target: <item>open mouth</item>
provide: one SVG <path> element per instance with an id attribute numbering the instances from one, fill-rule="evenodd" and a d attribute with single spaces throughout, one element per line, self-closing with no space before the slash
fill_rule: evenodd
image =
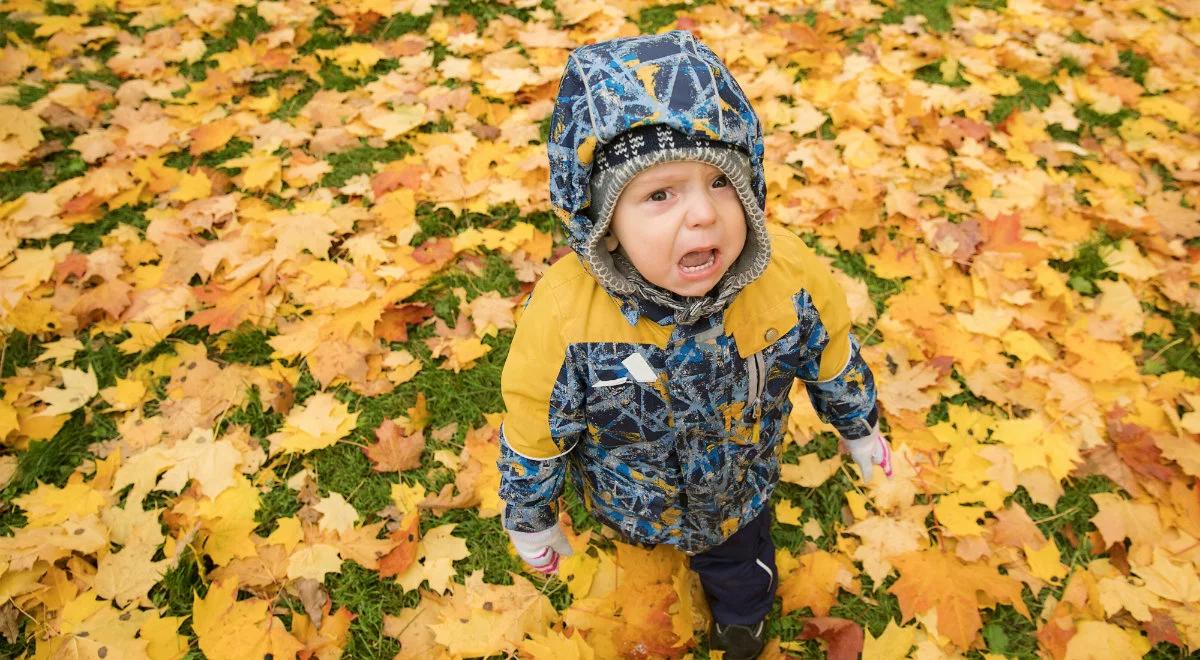
<path id="1" fill-rule="evenodd" d="M 717 250 L 712 248 L 702 250 L 698 250 L 687 253 L 679 262 L 679 266 L 682 272 L 686 274 L 698 274 L 702 273 L 715 265 L 717 260 Z"/>

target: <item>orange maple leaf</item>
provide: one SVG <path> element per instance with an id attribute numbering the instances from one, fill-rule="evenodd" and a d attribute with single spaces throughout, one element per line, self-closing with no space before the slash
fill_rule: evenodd
<path id="1" fill-rule="evenodd" d="M 373 469 L 378 472 L 396 472 L 420 467 L 421 457 L 425 447 L 425 440 L 423 432 L 419 430 L 411 435 L 405 435 L 400 427 L 392 420 L 385 420 L 375 432 L 377 440 L 375 444 L 363 447 L 363 451 L 372 462 Z"/>
<path id="2" fill-rule="evenodd" d="M 389 539 L 397 543 L 389 552 L 378 559 L 379 573 L 381 577 L 391 577 L 405 572 L 417 557 L 420 536 L 419 527 L 420 517 L 419 512 L 414 511 L 407 514 L 401 523 L 401 527 L 389 535 Z"/>
<path id="3" fill-rule="evenodd" d="M 992 607 L 1001 602 L 1006 602 L 1027 617 L 1031 617 L 1021 597 L 1021 584 L 1011 578 L 1001 575 L 992 567 L 981 564 L 965 564 L 954 555 L 940 548 L 932 548 L 927 550 L 908 553 L 891 559 L 899 570 L 900 577 L 888 590 L 898 597 L 904 622 L 932 609 L 936 609 L 938 630 L 960 648 L 966 649 L 971 645 L 982 625 L 979 608 Z"/>

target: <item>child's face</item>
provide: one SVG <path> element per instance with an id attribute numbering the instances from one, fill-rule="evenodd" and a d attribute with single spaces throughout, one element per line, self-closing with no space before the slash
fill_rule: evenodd
<path id="1" fill-rule="evenodd" d="M 746 239 L 746 223 L 743 208 L 732 184 L 720 169 L 710 164 L 696 161 L 678 161 L 657 164 L 641 171 L 629 182 L 618 199 L 611 224 L 611 231 L 629 259 L 647 281 L 682 296 L 701 296 L 710 291 L 739 256 Z"/>

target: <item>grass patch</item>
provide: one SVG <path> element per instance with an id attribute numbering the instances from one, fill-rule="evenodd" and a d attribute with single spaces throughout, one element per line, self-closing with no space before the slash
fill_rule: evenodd
<path id="1" fill-rule="evenodd" d="M 842 525 L 842 509 L 846 505 L 845 492 L 853 488 L 851 479 L 846 471 L 839 471 L 817 488 L 809 488 L 781 481 L 775 486 L 778 497 L 788 500 L 804 509 L 806 518 L 813 518 L 821 525 L 822 536 L 812 541 L 823 550 L 833 550 L 836 546 L 838 532 Z M 824 461 L 839 453 L 839 439 L 832 433 L 818 433 L 811 442 L 803 448 L 791 443 L 782 456 L 781 463 L 795 463 L 803 453 L 815 453 Z M 804 547 L 806 539 L 800 526 L 776 524 L 772 527 L 772 536 L 779 547 L 798 550 Z"/>
<path id="2" fill-rule="evenodd" d="M 416 215 L 420 230 L 409 243 L 413 245 L 418 245 L 432 238 L 443 237 L 454 237 L 468 229 L 494 229 L 505 231 L 512 229 L 519 222 L 528 222 L 544 233 L 552 233 L 559 224 L 555 217 L 548 211 L 536 212 L 522 217 L 519 208 L 513 204 L 506 204 L 489 208 L 487 214 L 467 211 L 457 215 L 445 207 L 433 208 L 432 204 L 424 202 L 417 208 Z"/>
<path id="3" fill-rule="evenodd" d="M 268 365 L 273 361 L 271 356 L 274 349 L 267 343 L 271 336 L 266 330 L 252 325 L 247 322 L 237 328 L 220 334 L 215 342 L 220 350 L 221 358 L 228 361 L 256 366 Z"/>
<path id="4" fill-rule="evenodd" d="M 19 82 L 17 90 L 17 96 L 14 102 L 18 107 L 27 108 L 35 102 L 49 93 L 50 89 L 47 87 L 40 87 Z"/>
<path id="5" fill-rule="evenodd" d="M 22 41 L 26 43 L 30 43 L 41 40 L 35 38 L 35 32 L 38 26 L 34 23 L 18 20 L 11 18 L 11 12 L 0 13 L 0 47 L 5 47 L 14 43 L 8 35 L 10 34 L 14 35 Z"/>
<path id="6" fill-rule="evenodd" d="M 247 395 L 248 401 L 241 407 L 227 412 L 222 419 L 218 431 L 223 432 L 230 425 L 243 425 L 248 427 L 252 436 L 261 440 L 264 450 L 268 449 L 264 438 L 282 427 L 284 416 L 272 410 L 266 409 L 262 402 L 257 388 L 252 388 Z"/>
<path id="7" fill-rule="evenodd" d="M 937 32 L 948 32 L 952 27 L 954 22 L 949 9 L 954 0 L 900 0 L 887 10 L 880 19 L 883 24 L 901 24 L 907 16 L 917 15 L 924 16 L 928 27 Z"/>
<path id="8" fill-rule="evenodd" d="M 251 45 L 259 36 L 271 30 L 268 22 L 257 14 L 256 8 L 252 6 L 239 6 L 236 11 L 234 18 L 224 26 L 224 31 L 219 38 L 208 42 L 205 57 L 206 58 L 218 53 L 231 51 L 235 49 L 242 40 Z"/>
<path id="9" fill-rule="evenodd" d="M 981 631 L 988 652 L 1007 657 L 1038 658 L 1037 626 L 1009 604 L 1000 604 L 991 610 L 982 612 L 985 623 Z M 1039 608 L 1031 608 L 1030 610 L 1035 616 Z"/>
<path id="10" fill-rule="evenodd" d="M 1119 52 L 1119 59 L 1120 65 L 1115 71 L 1119 75 L 1133 79 L 1140 85 L 1145 86 L 1145 76 L 1149 69 L 1150 63 L 1146 58 L 1129 49 L 1126 49 Z"/>
<path id="11" fill-rule="evenodd" d="M 1200 377 L 1200 347 L 1195 342 L 1195 332 L 1200 326 L 1200 315 L 1176 304 L 1172 304 L 1164 315 L 1172 324 L 1172 334 L 1167 337 L 1157 334 L 1145 334 L 1135 335 L 1135 339 L 1141 339 L 1146 356 L 1142 366 L 1142 373 L 1157 375 L 1173 371 L 1181 371 L 1193 377 Z"/>
<path id="12" fill-rule="evenodd" d="M 1127 108 L 1123 108 L 1116 113 L 1108 114 L 1099 112 L 1089 105 L 1080 104 L 1075 107 L 1074 115 L 1080 120 L 1082 126 L 1087 127 L 1091 133 L 1096 134 L 1098 128 L 1114 131 L 1124 122 L 1128 119 L 1133 119 L 1141 116 L 1137 111 Z"/>
<path id="13" fill-rule="evenodd" d="M 0 493 L 0 500 L 8 502 L 34 489 L 39 482 L 52 484 L 61 487 L 70 475 L 89 456 L 88 447 L 93 443 L 114 438 L 117 434 L 116 427 L 113 421 L 103 416 L 93 416 L 89 419 L 83 410 L 77 410 L 51 440 L 31 442 L 28 449 L 19 455 L 17 471 L 13 478 Z M 11 528 L 0 528 L 0 534 L 11 534 Z"/>
<path id="14" fill-rule="evenodd" d="M 299 55 L 309 55 L 318 50 L 331 49 L 349 42 L 344 30 L 336 24 L 336 17 L 327 7 L 321 7 L 317 17 L 311 25 L 308 40 L 299 45 L 298 51 Z"/>
<path id="15" fill-rule="evenodd" d="M 0 358 L 0 377 L 7 378 L 14 376 L 19 369 L 31 366 L 42 350 L 40 341 L 33 336 L 24 333 L 19 330 L 15 330 L 5 338 L 5 343 Z M 0 383 L 0 391 L 4 384 Z"/>
<path id="16" fill-rule="evenodd" d="M 254 515 L 254 519 L 258 526 L 255 531 L 265 538 L 277 528 L 279 519 L 293 516 L 300 510 L 301 506 L 294 492 L 285 484 L 279 484 L 274 488 L 262 494 L 259 499 L 261 505 Z"/>
<path id="17" fill-rule="evenodd" d="M 75 150 L 65 149 L 49 155 L 40 160 L 33 160 L 23 163 L 21 168 L 0 173 L 0 202 L 8 202 L 28 192 L 42 192 L 68 179 L 82 175 L 87 169 L 87 165 Z M 43 134 L 47 142 L 54 138 L 50 136 L 57 132 L 45 131 Z M 69 144 L 74 137 L 72 134 L 69 139 L 63 137 L 63 144 Z"/>
<path id="18" fill-rule="evenodd" d="M 1105 552 L 1106 548 L 1093 548 L 1088 537 L 1092 527 L 1090 520 L 1099 511 L 1091 495 L 1098 493 L 1110 493 L 1119 491 L 1115 483 L 1101 475 L 1090 475 L 1081 479 L 1068 481 L 1064 487 L 1064 493 L 1053 509 L 1041 504 L 1034 503 L 1024 487 L 1019 487 L 1008 500 L 1022 506 L 1047 538 L 1053 538 L 1060 552 L 1060 560 L 1067 566 L 1084 565 Z"/>
<path id="19" fill-rule="evenodd" d="M 360 147 L 328 156 L 327 161 L 333 168 L 322 180 L 321 185 L 325 187 L 339 187 L 345 184 L 350 178 L 362 174 L 374 174 L 374 163 L 379 162 L 391 162 L 413 153 L 412 147 L 406 143 L 396 142 L 380 148 L 368 146 L 364 143 Z"/>
<path id="20" fill-rule="evenodd" d="M 360 518 L 364 520 L 390 503 L 390 482 L 371 469 L 371 463 L 359 447 L 345 443 L 339 443 L 310 454 L 319 492 L 325 497 L 332 492 L 340 493 L 359 512 Z"/>
<path id="21" fill-rule="evenodd" d="M 184 548 L 176 565 L 164 574 L 163 578 L 149 592 L 150 597 L 157 607 L 166 608 L 165 615 L 187 617 L 179 633 L 186 635 L 191 634 L 191 616 L 194 595 L 202 598 L 206 596 L 208 588 L 201 575 L 197 556 L 192 546 Z"/>
<path id="22" fill-rule="evenodd" d="M 964 87 L 970 84 L 966 79 L 962 77 L 960 69 L 956 68 L 954 77 L 950 79 L 946 79 L 942 68 L 945 62 L 944 58 L 923 66 L 914 71 L 914 77 L 918 80 L 931 84 L 937 84 L 952 87 Z"/>
<path id="23" fill-rule="evenodd" d="M 479 276 L 474 276 L 458 268 L 447 270 L 430 279 L 422 289 L 412 296 L 411 300 L 428 304 L 432 307 L 435 314 L 450 326 L 454 326 L 459 310 L 459 301 L 453 292 L 453 288 L 464 288 L 468 301 L 488 291 L 495 291 L 504 296 L 513 296 L 518 292 L 519 284 L 516 275 L 507 261 L 499 254 L 485 254 L 483 260 L 483 270 Z M 418 327 L 414 331 L 413 337 L 426 338 L 433 335 L 431 328 Z"/>
<path id="24" fill-rule="evenodd" d="M 635 22 L 642 34 L 656 34 L 663 28 L 671 25 L 676 22 L 679 11 L 691 9 L 694 5 L 683 3 L 674 3 L 674 4 L 646 7 L 639 12 Z"/>
<path id="25" fill-rule="evenodd" d="M 1061 91 L 1053 81 L 1043 83 L 1023 75 L 1018 75 L 1017 79 L 1021 89 L 1018 93 L 1013 95 L 996 97 L 992 108 L 988 113 L 987 118 L 990 123 L 994 125 L 1003 121 L 1014 111 L 1018 109 L 1027 110 L 1033 107 L 1040 109 L 1046 108 L 1050 103 L 1051 96 L 1061 94 Z"/>
<path id="26" fill-rule="evenodd" d="M 414 342 L 410 348 L 414 355 L 420 358 L 426 365 L 412 380 L 399 386 L 396 391 L 410 394 L 410 401 L 415 401 L 416 392 L 425 392 L 427 399 L 431 426 L 435 428 L 455 422 L 476 427 L 483 425 L 484 414 L 503 410 L 503 403 L 498 385 L 512 337 L 511 333 L 506 332 L 494 337 L 484 337 L 483 344 L 493 347 L 491 351 L 479 359 L 474 367 L 457 374 L 450 370 L 441 369 L 431 365 L 428 348 L 422 343 Z"/>
<path id="27" fill-rule="evenodd" d="M 203 166 L 210 167 L 218 167 L 223 163 L 229 160 L 243 156 L 249 153 L 254 145 L 250 142 L 237 138 L 233 138 L 220 149 L 206 153 L 200 156 L 198 163 Z M 236 171 L 228 168 L 222 168 L 228 175 L 236 174 Z"/>
<path id="28" fill-rule="evenodd" d="M 148 205 L 140 204 L 136 206 L 126 206 L 109 212 L 95 222 L 76 224 L 68 233 L 51 236 L 47 242 L 52 246 L 71 241 L 76 251 L 84 253 L 89 253 L 103 246 L 103 238 L 121 224 L 126 224 L 134 227 L 143 233 L 148 225 L 148 221 L 143 214 Z"/>
<path id="29" fill-rule="evenodd" d="M 1100 291 L 1094 282 L 1102 279 L 1114 281 L 1118 279 L 1117 274 L 1109 270 L 1102 256 L 1102 249 L 1117 243 L 1120 239 L 1112 237 L 1105 233 L 1101 233 L 1079 247 L 1074 257 L 1067 260 L 1050 259 L 1051 266 L 1069 276 L 1067 285 L 1084 296 L 1096 296 Z"/>
<path id="30" fill-rule="evenodd" d="M 279 107 L 270 115 L 271 118 L 286 121 L 292 118 L 300 112 L 307 104 L 320 88 L 319 84 L 305 77 L 303 86 L 300 90 L 289 96 L 281 102 Z"/>
<path id="31" fill-rule="evenodd" d="M 343 657 L 391 660 L 400 650 L 398 640 L 383 635 L 383 620 L 385 615 L 394 615 L 403 609 L 416 606 L 419 602 L 419 593 L 415 591 L 405 593 L 402 587 L 391 580 L 380 579 L 377 573 L 368 570 L 351 561 L 344 561 L 340 572 L 327 575 L 325 585 L 335 608 L 345 607 L 356 616 L 351 623 Z"/>

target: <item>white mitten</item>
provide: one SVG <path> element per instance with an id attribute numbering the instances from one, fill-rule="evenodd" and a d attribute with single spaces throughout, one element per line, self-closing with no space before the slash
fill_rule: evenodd
<path id="1" fill-rule="evenodd" d="M 859 467 L 865 482 L 870 482 L 874 465 L 879 465 L 887 477 L 892 477 L 892 454 L 890 443 L 882 435 L 877 422 L 868 436 L 851 440 L 843 440 L 852 458 Z"/>
<path id="2" fill-rule="evenodd" d="M 557 522 L 553 527 L 537 532 L 522 532 L 510 530 L 506 530 L 518 554 L 526 564 L 536 571 L 545 574 L 554 574 L 557 570 L 560 556 L 570 556 L 573 552 L 559 524 Z"/>

